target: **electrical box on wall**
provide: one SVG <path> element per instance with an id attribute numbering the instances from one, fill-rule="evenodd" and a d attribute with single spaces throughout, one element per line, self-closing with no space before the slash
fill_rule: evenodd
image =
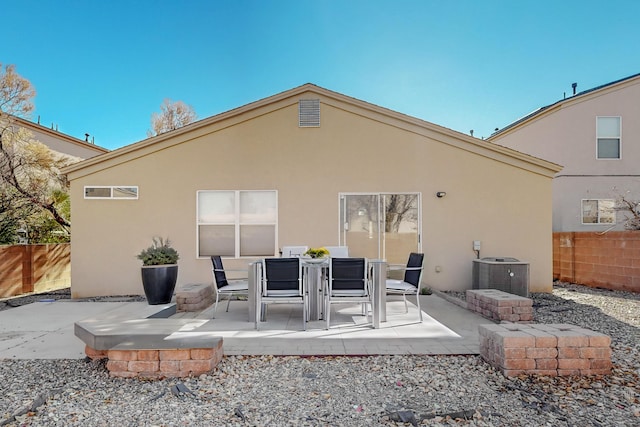
<path id="1" fill-rule="evenodd" d="M 476 251 L 480 251 L 481 249 L 481 241 L 477 240 L 474 240 L 473 243 L 473 250 Z"/>

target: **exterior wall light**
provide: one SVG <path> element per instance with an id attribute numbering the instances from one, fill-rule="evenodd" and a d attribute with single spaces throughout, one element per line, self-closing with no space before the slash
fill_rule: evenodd
<path id="1" fill-rule="evenodd" d="M 446 192 L 442 191 L 438 191 L 436 194 L 436 195 L 438 198 L 442 198 L 446 196 Z"/>

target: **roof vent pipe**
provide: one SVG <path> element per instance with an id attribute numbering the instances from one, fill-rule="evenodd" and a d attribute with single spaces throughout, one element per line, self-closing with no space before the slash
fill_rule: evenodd
<path id="1" fill-rule="evenodd" d="M 572 83 L 573 95 L 577 95 L 576 94 L 577 83 Z"/>

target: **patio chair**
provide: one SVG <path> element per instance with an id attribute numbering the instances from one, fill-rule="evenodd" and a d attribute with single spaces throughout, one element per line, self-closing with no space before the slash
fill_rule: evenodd
<path id="1" fill-rule="evenodd" d="M 366 305 L 371 303 L 370 285 L 367 276 L 367 260 L 364 258 L 331 258 L 329 265 L 329 273 L 328 288 L 325 294 L 325 309 L 326 329 L 330 329 L 330 314 L 331 304 L 342 303 L 363 303 L 363 314 L 367 314 Z"/>
<path id="2" fill-rule="evenodd" d="M 264 311 L 266 305 L 274 303 L 302 304 L 303 310 L 303 330 L 306 330 L 307 317 L 307 306 L 308 308 L 307 296 L 303 288 L 302 271 L 302 265 L 299 257 L 292 257 L 290 258 L 267 258 L 262 261 L 262 287 L 258 299 L 257 307 Z M 256 327 L 260 323 L 256 322 Z"/>
<path id="3" fill-rule="evenodd" d="M 234 296 L 241 296 L 248 297 L 248 280 L 244 279 L 238 279 L 228 280 L 223 266 L 221 256 L 211 256 L 213 280 L 216 296 L 216 300 L 214 308 L 214 312 L 217 311 L 217 307 L 220 296 L 225 296 L 228 300 L 226 311 L 228 312 L 231 299 Z"/>
<path id="4" fill-rule="evenodd" d="M 348 251 L 348 247 L 346 246 L 325 246 L 325 248 L 329 251 L 330 257 L 341 258 L 345 258 L 349 257 Z"/>
<path id="5" fill-rule="evenodd" d="M 405 303 L 405 312 L 408 313 L 407 295 L 416 295 L 417 306 L 421 323 L 423 319 L 421 308 L 420 310 L 420 300 L 419 296 L 423 271 L 424 254 L 420 253 L 410 253 L 406 267 L 394 268 L 397 269 L 404 270 L 404 277 L 402 280 L 396 279 L 386 279 L 386 290 L 387 295 L 402 295 Z"/>
<path id="6" fill-rule="evenodd" d="M 308 246 L 285 246 L 283 247 L 282 248 L 281 257 L 283 258 L 300 257 L 308 250 Z"/>

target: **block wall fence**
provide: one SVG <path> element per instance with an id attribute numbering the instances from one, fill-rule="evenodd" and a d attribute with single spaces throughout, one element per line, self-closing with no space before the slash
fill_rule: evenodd
<path id="1" fill-rule="evenodd" d="M 582 284 L 588 286 L 627 291 L 640 292 L 640 231 L 613 231 L 604 233 L 588 232 L 559 232 L 553 233 L 553 278 L 562 281 Z"/>
<path id="2" fill-rule="evenodd" d="M 69 287 L 71 282 L 70 271 L 70 244 L 13 245 L 0 246 L 0 298 L 4 298 L 31 292 L 38 292 Z"/>

